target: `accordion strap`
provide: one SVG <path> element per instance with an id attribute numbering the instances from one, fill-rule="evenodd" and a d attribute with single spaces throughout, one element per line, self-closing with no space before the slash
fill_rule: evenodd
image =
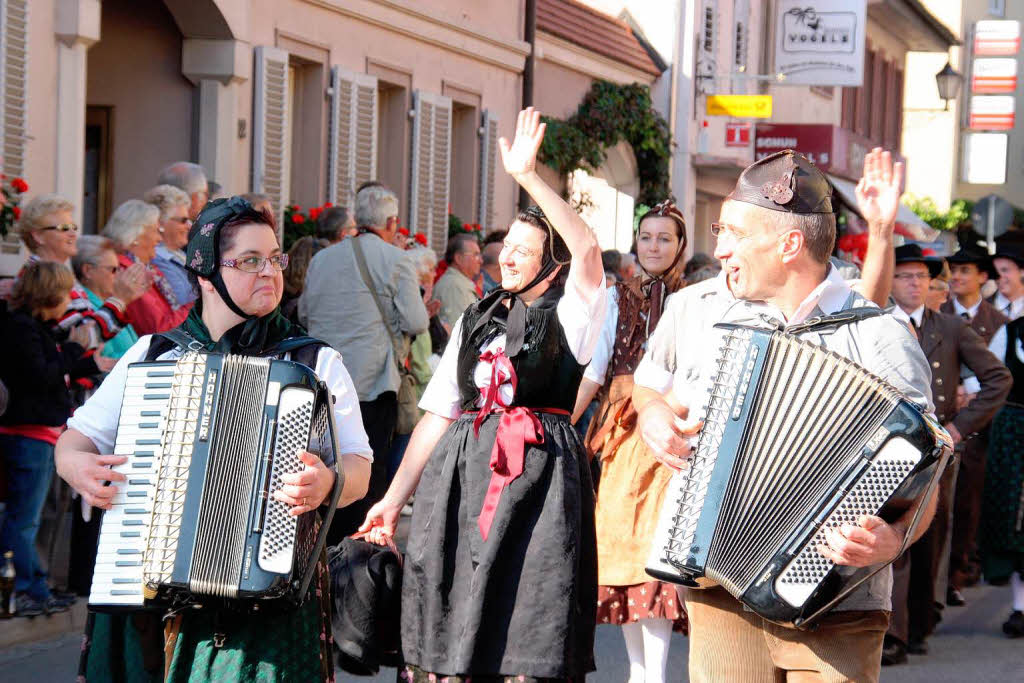
<path id="1" fill-rule="evenodd" d="M 858 322 L 888 313 L 892 309 L 883 309 L 872 306 L 858 308 L 846 309 L 830 315 L 812 317 L 801 323 L 788 327 L 782 330 L 788 334 L 797 335 L 809 332 L 832 332 L 840 327 Z"/>

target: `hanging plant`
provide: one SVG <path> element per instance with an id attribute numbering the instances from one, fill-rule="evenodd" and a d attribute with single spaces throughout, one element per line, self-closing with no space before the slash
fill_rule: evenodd
<path id="1" fill-rule="evenodd" d="M 672 143 L 668 125 L 658 112 L 653 109 L 648 86 L 636 83 L 623 85 L 596 80 L 575 113 L 566 121 L 543 116 L 547 129 L 539 154 L 540 160 L 564 176 L 578 169 L 592 171 L 600 167 L 606 159 L 606 150 L 624 140 L 632 147 L 636 158 L 640 183 L 639 203 L 653 205 L 671 196 L 669 173 Z"/>

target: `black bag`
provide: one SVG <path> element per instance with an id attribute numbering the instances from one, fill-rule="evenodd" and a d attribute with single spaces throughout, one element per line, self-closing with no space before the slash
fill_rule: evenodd
<path id="1" fill-rule="evenodd" d="M 382 547 L 358 538 L 346 537 L 341 543 L 327 549 L 331 582 L 333 651 L 336 666 L 349 673 L 364 676 L 377 674 L 380 666 L 398 667 L 400 663 L 400 608 L 402 560 L 396 547 Z"/>

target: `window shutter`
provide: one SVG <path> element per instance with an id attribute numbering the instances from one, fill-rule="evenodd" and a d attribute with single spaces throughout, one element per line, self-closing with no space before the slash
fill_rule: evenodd
<path id="1" fill-rule="evenodd" d="M 451 98 L 417 90 L 413 97 L 414 114 L 411 161 L 409 224 L 412 231 L 422 231 L 427 235 L 429 246 L 439 254 L 443 253 L 447 242 L 447 210 L 449 198 L 452 105 Z"/>
<path id="2" fill-rule="evenodd" d="M 750 0 L 734 0 L 734 24 L 732 72 L 741 74 L 746 73 L 748 62 L 749 42 Z M 747 81 L 743 79 L 733 79 L 733 92 L 743 94 L 747 92 Z"/>
<path id="3" fill-rule="evenodd" d="M 477 221 L 487 230 L 494 229 L 494 185 L 498 152 L 497 142 L 498 134 L 498 117 L 489 110 L 484 110 L 482 118 L 482 128 L 483 132 L 480 148 L 481 157 L 479 167 L 480 171 L 479 182 Z"/>
<path id="4" fill-rule="evenodd" d="M 255 60 L 253 126 L 252 191 L 268 195 L 278 220 L 279 230 L 283 230 L 283 210 L 290 198 L 290 124 L 288 76 L 288 53 L 282 49 L 260 46 L 255 48 Z"/>
<path id="5" fill-rule="evenodd" d="M 703 94 L 714 92 L 715 82 L 713 78 L 717 73 L 716 53 L 718 44 L 718 20 L 716 4 L 716 0 L 702 0 L 698 26 L 698 43 L 696 61 L 696 74 L 707 78 L 696 78 L 698 93 Z"/>
<path id="6" fill-rule="evenodd" d="M 2 161 L 3 172 L 10 177 L 23 176 L 25 167 L 25 147 L 27 124 L 27 107 L 26 88 L 27 74 L 28 0 L 0 0 L 0 69 L 0 83 L 2 87 L 2 114 L 3 118 Z"/>
<path id="7" fill-rule="evenodd" d="M 327 176 L 328 181 L 327 192 L 328 202 L 353 209 L 355 190 L 362 183 L 376 179 L 377 171 L 378 101 L 377 77 L 351 72 L 334 65 L 331 71 L 330 125 Z"/>

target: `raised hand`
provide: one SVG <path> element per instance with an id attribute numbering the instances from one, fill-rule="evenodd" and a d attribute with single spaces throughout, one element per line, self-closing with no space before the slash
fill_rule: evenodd
<path id="1" fill-rule="evenodd" d="M 499 138 L 499 146 L 505 171 L 517 179 L 535 171 L 538 151 L 543 140 L 546 124 L 540 122 L 540 112 L 529 106 L 518 114 L 515 138 L 510 145 L 507 139 L 503 137 Z"/>
<path id="2" fill-rule="evenodd" d="M 894 226 L 904 177 L 904 164 L 900 162 L 893 163 L 891 153 L 880 148 L 875 148 L 865 156 L 863 176 L 858 183 L 855 190 L 857 204 L 862 216 L 870 224 Z"/>

